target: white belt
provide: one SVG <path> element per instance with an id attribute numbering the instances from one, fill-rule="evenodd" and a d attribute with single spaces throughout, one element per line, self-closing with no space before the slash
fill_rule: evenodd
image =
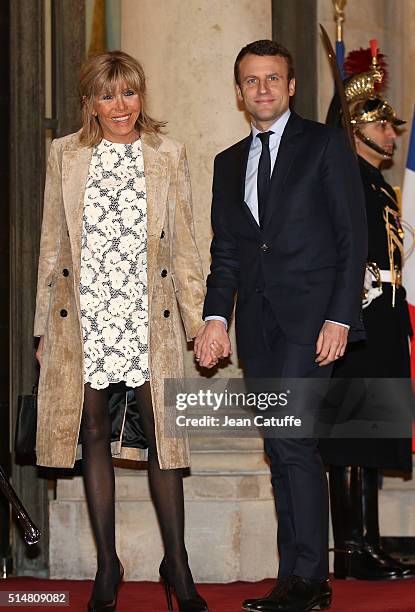
<path id="1" fill-rule="evenodd" d="M 391 283 L 392 281 L 391 271 L 389 270 L 379 270 L 380 276 L 382 282 Z"/>

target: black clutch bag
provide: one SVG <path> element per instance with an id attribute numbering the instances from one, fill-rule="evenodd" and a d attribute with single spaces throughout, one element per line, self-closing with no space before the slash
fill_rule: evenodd
<path id="1" fill-rule="evenodd" d="M 32 395 L 20 395 L 18 398 L 18 406 L 16 423 L 14 451 L 19 455 L 30 455 L 35 453 L 37 421 L 37 387 L 34 387 Z"/>

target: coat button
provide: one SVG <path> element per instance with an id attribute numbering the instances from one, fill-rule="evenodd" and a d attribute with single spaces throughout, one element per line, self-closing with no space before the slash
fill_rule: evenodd
<path id="1" fill-rule="evenodd" d="M 263 243 L 260 247 L 260 248 L 263 252 L 267 252 L 269 249 L 268 245 L 265 243 Z"/>
<path id="2" fill-rule="evenodd" d="M 165 269 L 164 268 L 161 272 L 161 277 L 165 278 L 167 275 L 167 270 Z"/>
<path id="3" fill-rule="evenodd" d="M 67 317 L 68 313 L 67 310 L 63 309 L 60 312 L 60 316 L 63 317 Z"/>
<path id="4" fill-rule="evenodd" d="M 163 229 L 160 236 L 160 239 L 163 239 L 165 237 L 165 233 Z"/>
<path id="5" fill-rule="evenodd" d="M 165 309 L 163 314 L 165 318 L 168 318 L 170 315 L 170 311 L 167 309 Z"/>
<path id="6" fill-rule="evenodd" d="M 62 272 L 63 276 L 67 277 L 68 275 L 69 277 L 69 270 L 65 268 L 64 268 Z"/>

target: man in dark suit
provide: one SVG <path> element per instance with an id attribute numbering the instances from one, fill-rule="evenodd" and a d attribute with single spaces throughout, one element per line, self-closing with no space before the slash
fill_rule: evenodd
<path id="1" fill-rule="evenodd" d="M 195 341 L 196 358 L 203 367 L 212 367 L 215 353 L 227 357 L 231 351 L 227 328 L 237 293 L 236 326 L 238 352 L 247 378 L 326 378 L 330 376 L 333 362 L 344 354 L 349 334 L 363 334 L 360 315 L 363 277 L 366 256 L 366 226 L 363 194 L 356 160 L 342 131 L 303 119 L 289 109 L 289 102 L 296 89 L 291 54 L 274 41 L 256 41 L 241 49 L 235 63 L 236 94 L 253 122 L 251 135 L 219 154 L 215 160 L 213 186 L 212 221 L 214 235 L 211 248 L 212 260 L 204 309 L 205 322 Z M 266 437 L 264 446 L 270 462 L 278 519 L 279 572 L 277 585 L 267 597 L 243 602 L 243 609 L 286 612 L 328 608 L 331 602 L 331 588 L 328 582 L 328 499 L 326 478 L 315 439 Z"/>

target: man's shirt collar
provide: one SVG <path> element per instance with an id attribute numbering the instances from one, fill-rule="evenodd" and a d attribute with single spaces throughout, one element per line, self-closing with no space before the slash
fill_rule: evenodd
<path id="1" fill-rule="evenodd" d="M 290 109 L 287 109 L 270 127 L 268 131 L 272 131 L 273 133 L 270 137 L 278 136 L 276 137 L 281 137 L 284 130 L 289 119 L 291 113 Z M 252 144 L 255 146 L 261 146 L 261 143 L 259 139 L 256 139 L 256 136 L 261 132 L 251 123 L 252 137 Z"/>

